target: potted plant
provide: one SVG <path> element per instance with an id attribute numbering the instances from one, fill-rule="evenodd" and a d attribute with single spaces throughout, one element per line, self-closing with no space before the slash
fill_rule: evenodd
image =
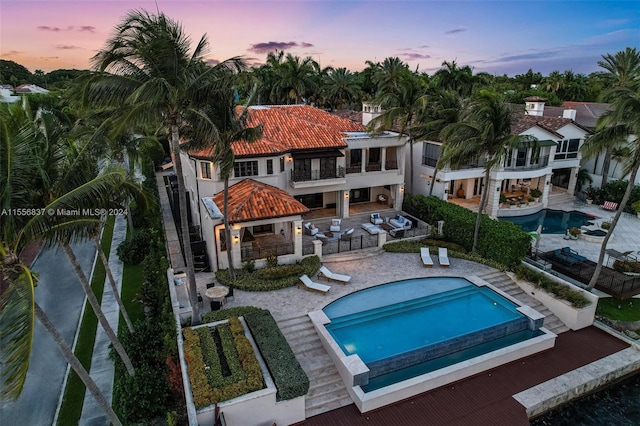
<path id="1" fill-rule="evenodd" d="M 530 190 L 530 196 L 534 198 L 535 202 L 539 202 L 539 200 L 542 195 L 542 191 L 536 188 L 534 188 Z"/>
<path id="2" fill-rule="evenodd" d="M 638 218 L 640 219 L 640 200 L 639 200 L 635 202 L 631 205 L 631 207 L 636 213 Z"/>
<path id="3" fill-rule="evenodd" d="M 516 200 L 512 199 L 509 199 L 508 201 L 510 209 L 511 208 L 515 208 L 516 206 Z"/>
<path id="4" fill-rule="evenodd" d="M 578 238 L 581 233 L 581 232 L 580 228 L 574 227 L 572 227 L 568 229 L 568 232 L 571 239 L 578 239 Z"/>
<path id="5" fill-rule="evenodd" d="M 591 186 L 585 191 L 587 205 L 588 204 L 591 205 L 597 195 L 597 190 Z"/>

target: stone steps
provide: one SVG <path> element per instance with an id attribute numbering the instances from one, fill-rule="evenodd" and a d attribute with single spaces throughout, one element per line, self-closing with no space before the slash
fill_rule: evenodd
<path id="1" fill-rule="evenodd" d="M 569 330 L 569 328 L 547 308 L 541 302 L 524 292 L 509 276 L 502 272 L 497 271 L 484 274 L 478 277 L 488 282 L 497 288 L 515 298 L 539 312 L 545 316 L 544 327 L 556 334 L 558 334 Z"/>
<path id="2" fill-rule="evenodd" d="M 309 378 L 310 382 L 310 387 L 305 399 L 306 418 L 354 403 L 349 396 L 346 388 L 332 360 L 324 348 L 308 316 L 301 316 L 279 320 L 278 325 L 291 347 L 296 358 Z"/>
<path id="3" fill-rule="evenodd" d="M 385 251 L 380 247 L 373 247 L 369 248 L 360 250 L 356 250 L 340 253 L 331 254 L 327 255 L 323 255 L 322 259 L 322 263 L 328 263 L 350 261 L 363 259 L 365 258 L 377 256 L 383 253 Z"/>

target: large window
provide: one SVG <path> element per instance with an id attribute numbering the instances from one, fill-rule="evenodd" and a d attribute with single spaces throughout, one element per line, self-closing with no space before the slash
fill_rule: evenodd
<path id="1" fill-rule="evenodd" d="M 567 140 L 559 141 L 555 156 L 554 158 L 557 160 L 568 159 L 572 159 L 577 158 L 579 147 L 579 139 L 571 139 Z"/>
<path id="2" fill-rule="evenodd" d="M 362 150 L 360 149 L 353 149 L 355 150 L 350 150 L 349 154 L 349 166 L 360 166 L 362 163 Z"/>
<path id="3" fill-rule="evenodd" d="M 237 177 L 258 176 L 258 161 L 236 161 L 234 165 L 234 176 Z"/>
<path id="4" fill-rule="evenodd" d="M 267 174 L 270 175 L 274 173 L 273 170 L 273 161 L 272 159 L 268 159 L 267 162 Z"/>
<path id="5" fill-rule="evenodd" d="M 202 162 L 200 163 L 201 169 L 201 179 L 211 179 L 211 162 Z"/>
<path id="6" fill-rule="evenodd" d="M 425 142 L 423 145 L 423 153 L 422 164 L 428 166 L 435 167 L 441 152 L 441 146 Z"/>

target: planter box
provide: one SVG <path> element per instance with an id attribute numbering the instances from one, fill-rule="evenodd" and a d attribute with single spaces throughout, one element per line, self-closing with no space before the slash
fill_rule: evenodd
<path id="1" fill-rule="evenodd" d="M 526 266 L 538 272 L 543 274 L 557 282 L 561 283 L 568 286 L 574 290 L 581 292 L 584 297 L 592 303 L 582 308 L 575 308 L 568 301 L 557 299 L 552 295 L 528 282 L 517 279 L 513 277 L 514 281 L 527 293 L 541 302 L 568 327 L 573 330 L 578 330 L 589 326 L 593 324 L 598 301 L 599 297 L 553 275 L 523 263 Z"/>

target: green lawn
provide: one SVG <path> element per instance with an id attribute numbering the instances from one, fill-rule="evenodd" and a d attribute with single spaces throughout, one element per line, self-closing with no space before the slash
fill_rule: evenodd
<path id="1" fill-rule="evenodd" d="M 63 400 L 57 423 L 62 426 L 78 424 L 81 414 L 84 398 L 85 386 L 73 370 L 70 370 L 69 377 L 65 388 Z M 90 370 L 91 361 L 98 321 L 90 305 L 87 303 L 83 314 L 75 350 L 75 354 L 86 370 Z M 106 274 L 104 267 L 101 261 L 97 259 L 91 283 L 92 288 L 99 302 L 101 302 Z M 108 258 L 110 251 L 115 217 L 110 216 L 104 229 L 101 242 L 104 253 Z"/>
<path id="2" fill-rule="evenodd" d="M 613 320 L 628 321 L 640 321 L 640 299 L 628 299 L 624 301 L 620 301 L 612 297 L 607 298 L 603 298 L 599 300 L 596 313 Z"/>

